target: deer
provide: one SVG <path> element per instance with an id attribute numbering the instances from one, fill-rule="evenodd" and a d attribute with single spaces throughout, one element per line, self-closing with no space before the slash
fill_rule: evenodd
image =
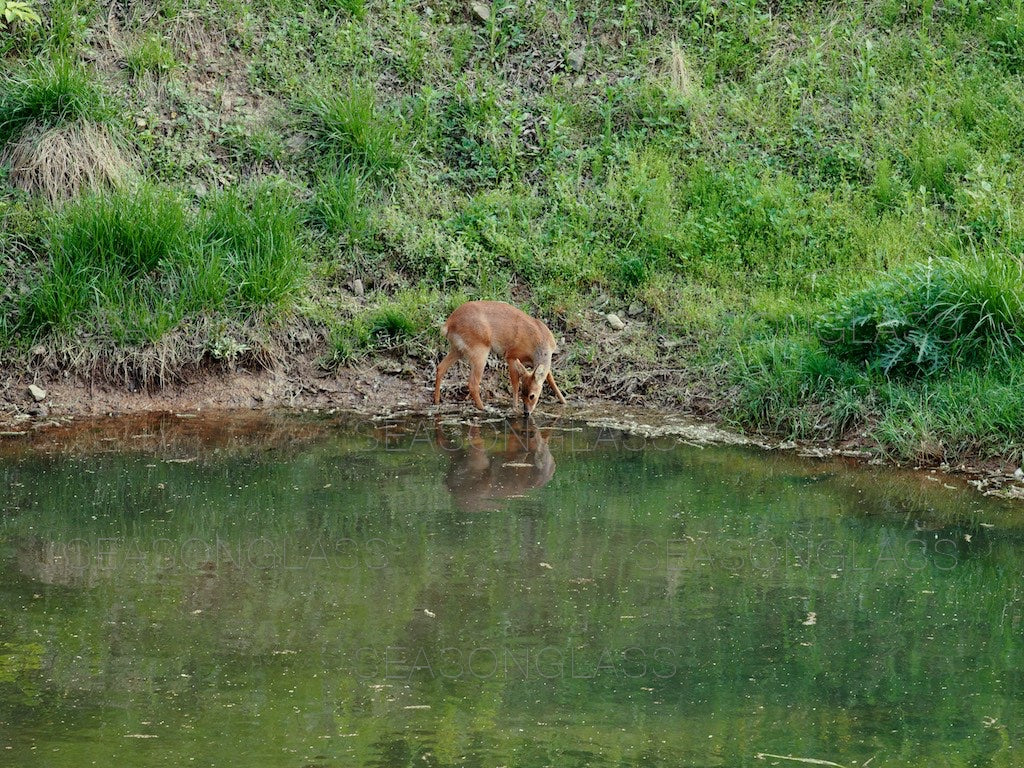
<path id="1" fill-rule="evenodd" d="M 461 358 L 470 363 L 469 392 L 478 410 L 486 410 L 479 391 L 482 376 L 490 351 L 504 358 L 508 366 L 512 395 L 512 410 L 516 410 L 521 395 L 525 415 L 531 415 L 538 402 L 546 380 L 560 403 L 565 404 L 565 399 L 555 382 L 551 369 L 551 358 L 557 347 L 554 336 L 544 323 L 507 303 L 495 301 L 469 301 L 455 309 L 440 329 L 450 344 L 450 350 L 437 366 L 434 390 L 434 405 L 439 404 L 441 382 L 448 369 Z"/>

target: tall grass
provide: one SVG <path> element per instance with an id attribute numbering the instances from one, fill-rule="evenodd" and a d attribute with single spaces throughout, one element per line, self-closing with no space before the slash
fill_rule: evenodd
<path id="1" fill-rule="evenodd" d="M 49 58 L 44 56 L 32 60 L 24 66 L 14 68 L 0 80 L 0 150 L 17 137 L 26 125 L 33 122 L 49 128 L 78 120 L 102 121 L 111 117 L 112 111 L 104 91 L 95 78 L 81 63 L 66 57 Z"/>
<path id="2" fill-rule="evenodd" d="M 154 341 L 188 317 L 205 311 L 244 317 L 260 308 L 283 305 L 303 281 L 306 269 L 299 237 L 299 212 L 287 193 L 275 187 L 259 186 L 214 194 L 202 211 L 191 210 L 179 196 L 169 190 L 150 187 L 101 195 L 88 195 L 44 216 L 42 241 L 48 258 L 32 288 L 19 304 L 18 325 L 21 333 L 33 336 L 50 333 L 68 335 L 87 327 L 94 333 L 128 343 Z"/>
<path id="3" fill-rule="evenodd" d="M 46 331 L 71 332 L 85 320 L 107 312 L 156 275 L 174 267 L 190 246 L 186 211 L 181 200 L 171 193 L 153 188 L 145 188 L 136 192 L 117 192 L 106 195 L 89 195 L 51 214 L 44 223 L 44 238 L 50 264 L 25 300 L 22 309 L 21 325 L 33 332 Z"/>
<path id="4" fill-rule="evenodd" d="M 240 307 L 255 307 L 279 304 L 292 294 L 304 277 L 306 260 L 301 239 L 301 217 L 299 209 L 290 193 L 280 186 L 264 183 L 242 188 L 230 188 L 212 196 L 206 204 L 203 239 L 210 256 L 221 261 L 230 290 L 230 300 Z"/>
<path id="5" fill-rule="evenodd" d="M 314 189 L 313 218 L 332 235 L 343 237 L 351 244 L 360 241 L 369 229 L 369 213 L 366 203 L 366 183 L 356 172 L 339 170 L 322 175 Z"/>
<path id="6" fill-rule="evenodd" d="M 1024 352 L 1024 265 L 1019 258 L 1008 254 L 959 259 L 944 257 L 909 266 L 884 277 L 867 288 L 839 301 L 837 307 L 820 323 L 819 336 L 834 356 L 892 375 L 912 376 L 933 374 L 953 366 L 976 365 L 994 357 L 1004 362 Z"/>
<path id="7" fill-rule="evenodd" d="M 400 136 L 399 123 L 394 115 L 378 107 L 374 87 L 353 81 L 342 93 L 311 93 L 302 107 L 312 138 L 312 144 L 319 156 L 334 165 L 353 169 L 378 178 L 385 177 L 402 167 L 405 161 L 405 151 Z"/>

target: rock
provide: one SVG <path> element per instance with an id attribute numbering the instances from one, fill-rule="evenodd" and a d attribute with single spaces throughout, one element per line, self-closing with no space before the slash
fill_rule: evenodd
<path id="1" fill-rule="evenodd" d="M 1019 480 L 1024 480 L 1024 469 L 1020 468 L 1017 468 L 1014 473 L 1014 477 Z"/>
<path id="2" fill-rule="evenodd" d="M 629 305 L 627 312 L 628 316 L 634 317 L 638 316 L 644 313 L 645 309 L 644 305 L 638 302 L 634 302 Z"/>
<path id="3" fill-rule="evenodd" d="M 485 23 L 489 21 L 491 14 L 491 10 L 490 6 L 482 2 L 472 2 L 471 7 L 472 11 L 479 19 Z"/>
<path id="4" fill-rule="evenodd" d="M 567 63 L 573 70 L 578 72 L 583 69 L 585 62 L 585 46 L 581 46 L 568 52 L 566 59 Z"/>
<path id="5" fill-rule="evenodd" d="M 35 357 L 40 357 L 45 356 L 46 352 L 45 346 L 41 345 L 36 345 L 31 350 L 31 354 Z"/>
<path id="6" fill-rule="evenodd" d="M 609 313 L 606 317 L 608 324 L 615 330 L 623 330 L 625 326 L 624 322 L 614 313 Z"/>
<path id="7" fill-rule="evenodd" d="M 41 388 L 34 384 L 30 384 L 28 388 L 29 393 L 35 402 L 40 402 L 46 399 L 48 393 L 45 389 Z"/>
<path id="8" fill-rule="evenodd" d="M 356 296 L 361 298 L 364 296 L 365 290 L 364 285 L 362 279 L 357 278 L 352 281 L 351 286 L 353 292 Z"/>

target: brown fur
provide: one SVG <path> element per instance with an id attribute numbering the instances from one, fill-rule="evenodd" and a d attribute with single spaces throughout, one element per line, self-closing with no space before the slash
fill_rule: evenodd
<path id="1" fill-rule="evenodd" d="M 442 332 L 452 345 L 449 354 L 438 364 L 435 382 L 434 403 L 440 403 L 440 384 L 449 367 L 461 358 L 466 358 L 471 367 L 469 386 L 471 396 L 478 409 L 485 410 L 480 396 L 479 387 L 488 354 L 492 351 L 503 357 L 508 365 L 513 397 L 513 410 L 522 394 L 525 413 L 531 413 L 538 402 L 545 380 L 549 384 L 560 402 L 564 404 L 565 400 L 555 383 L 551 370 L 551 356 L 557 348 L 554 337 L 545 324 L 507 303 L 490 301 L 471 301 L 463 304 L 454 311 L 442 327 Z M 526 366 L 534 366 L 529 371 Z"/>

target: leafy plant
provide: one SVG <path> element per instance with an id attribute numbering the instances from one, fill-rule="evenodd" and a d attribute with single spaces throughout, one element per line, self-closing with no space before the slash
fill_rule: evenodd
<path id="1" fill-rule="evenodd" d="M 0 0 L 0 19 L 8 28 L 19 24 L 32 27 L 41 25 L 42 20 L 32 3 L 21 0 Z"/>

